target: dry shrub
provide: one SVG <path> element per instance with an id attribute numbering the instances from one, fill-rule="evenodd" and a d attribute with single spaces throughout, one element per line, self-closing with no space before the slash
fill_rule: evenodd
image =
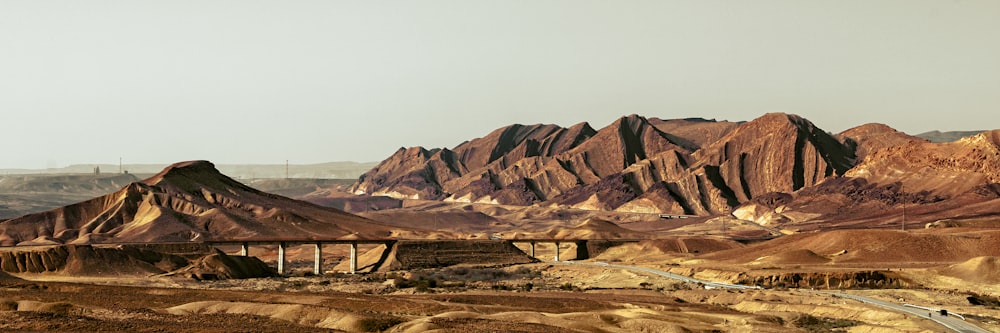
<path id="1" fill-rule="evenodd" d="M 385 315 L 381 315 L 379 316 L 362 318 L 358 324 L 360 330 L 366 332 L 381 332 L 387 330 L 392 327 L 404 322 L 403 319 L 398 317 Z"/>
<path id="2" fill-rule="evenodd" d="M 16 311 L 18 307 L 18 303 L 15 301 L 8 299 L 0 299 L 0 311 Z"/>

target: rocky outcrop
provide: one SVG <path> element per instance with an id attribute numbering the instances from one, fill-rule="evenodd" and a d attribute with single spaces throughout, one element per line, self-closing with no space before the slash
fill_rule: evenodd
<path id="1" fill-rule="evenodd" d="M 924 141 L 917 141 L 880 150 L 872 154 L 845 175 L 849 177 L 864 178 L 873 183 L 884 183 L 903 182 L 910 192 L 923 190 L 946 195 L 955 195 L 963 193 L 983 184 L 1000 183 L 1000 130 L 985 132 L 953 142 L 937 144 Z M 905 172 L 902 176 L 899 171 Z"/>
<path id="2" fill-rule="evenodd" d="M 745 285 L 760 286 L 766 288 L 810 288 L 833 289 L 855 289 L 859 288 L 872 289 L 894 289 L 916 287 L 913 283 L 901 278 L 893 272 L 873 271 L 863 271 L 859 272 L 820 272 L 786 273 L 771 275 L 759 275 L 749 276 L 743 275 L 736 283 Z"/>
<path id="3" fill-rule="evenodd" d="M 192 261 L 185 267 L 167 273 L 168 276 L 180 276 L 198 280 L 240 279 L 269 277 L 278 276 L 277 271 L 256 257 L 242 256 L 230 256 L 216 249 L 215 253 L 210 254 Z"/>

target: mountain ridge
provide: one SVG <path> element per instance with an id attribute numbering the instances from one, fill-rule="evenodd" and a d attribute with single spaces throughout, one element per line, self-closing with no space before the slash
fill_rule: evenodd
<path id="1" fill-rule="evenodd" d="M 404 198 L 517 205 L 545 205 L 630 212 L 706 215 L 726 214 L 753 202 L 757 197 L 790 196 L 789 203 L 806 207 L 805 202 L 822 200 L 809 196 L 848 195 L 860 184 L 890 189 L 881 195 L 917 196 L 936 202 L 953 199 L 997 180 L 988 162 L 975 162 L 991 156 L 994 131 L 945 144 L 936 143 L 900 132 L 884 124 L 864 124 L 836 134 L 826 132 L 805 118 L 793 114 L 769 113 L 748 122 L 719 121 L 699 118 L 664 119 L 627 115 L 595 131 L 588 123 L 578 123 L 575 139 L 561 149 L 538 150 L 541 146 L 553 147 L 553 133 L 567 133 L 569 129 L 555 125 L 512 125 L 495 130 L 483 137 L 464 142 L 452 149 L 445 148 L 429 151 L 421 147 L 404 148 L 363 175 L 350 189 L 357 194 L 382 195 Z M 892 184 L 906 179 L 888 171 L 894 167 L 884 161 L 906 153 L 929 157 L 904 167 L 920 169 L 933 161 L 953 175 L 968 174 L 971 180 L 955 186 L 934 183 L 954 190 L 931 194 L 917 194 L 895 190 Z M 813 217 L 829 214 L 829 208 L 820 211 L 801 214 Z M 400 154 L 414 149 L 427 154 Z M 823 187 L 830 179 L 844 179 Z M 810 188 L 802 198 L 794 194 Z M 834 189 L 834 184 L 853 185 Z M 804 221 L 801 216 L 787 221 Z"/>

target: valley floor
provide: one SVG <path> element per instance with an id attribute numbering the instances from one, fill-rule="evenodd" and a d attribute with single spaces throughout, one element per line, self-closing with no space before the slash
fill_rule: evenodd
<path id="1" fill-rule="evenodd" d="M 706 290 L 695 284 L 679 282 L 648 274 L 615 268 L 537 263 L 499 268 L 462 266 L 439 269 L 357 275 L 334 274 L 280 278 L 208 281 L 167 278 L 75 278 L 40 275 L 0 281 L 0 327 L 1 331 L 258 332 L 324 332 L 328 331 L 447 332 L 635 332 L 710 331 L 754 332 L 821 331 L 840 330 L 856 332 L 936 332 L 944 329 L 923 318 L 901 314 L 870 305 L 796 289 L 734 290 Z M 973 315 L 969 319 L 992 331 L 1000 331 L 1000 309 L 969 305 L 964 293 L 918 289 L 850 290 L 864 296 L 951 309 Z"/>

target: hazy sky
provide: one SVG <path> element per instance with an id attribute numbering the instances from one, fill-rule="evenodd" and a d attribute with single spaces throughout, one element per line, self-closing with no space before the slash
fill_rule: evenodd
<path id="1" fill-rule="evenodd" d="M 451 147 L 507 124 L 553 123 L 566 126 L 587 120 L 597 129 L 628 113 L 661 118 L 699 117 L 748 121 L 772 110 L 798 114 L 835 133 L 867 122 L 881 122 L 912 134 L 933 130 L 1000 129 L 1000 1 L 875 1 L 706 1 L 512 1 L 210 1 L 88 1 L 0 0 L 0 168 L 41 168 L 86 163 L 163 163 L 204 158 L 219 163 L 303 163 L 382 160 L 401 146 Z"/>

